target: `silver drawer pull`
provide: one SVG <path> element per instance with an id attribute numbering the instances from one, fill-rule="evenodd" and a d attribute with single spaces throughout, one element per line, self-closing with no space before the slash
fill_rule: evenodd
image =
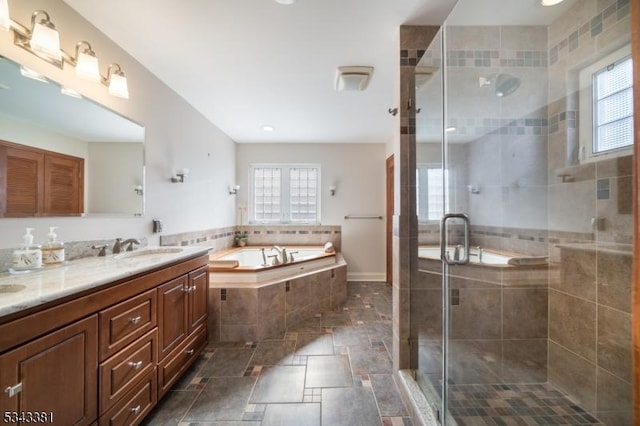
<path id="1" fill-rule="evenodd" d="M 131 408 L 131 412 L 135 414 L 139 413 L 141 408 L 140 404 L 135 407 Z"/>
<path id="2" fill-rule="evenodd" d="M 129 365 L 134 369 L 140 369 L 143 364 L 143 362 L 142 361 L 139 361 L 135 362 L 129 362 Z"/>
<path id="3" fill-rule="evenodd" d="M 195 351 L 194 349 L 191 349 L 184 352 L 188 355 L 193 355 Z"/>
<path id="4" fill-rule="evenodd" d="M 130 319 L 130 322 L 135 325 L 139 323 L 142 319 L 143 318 L 139 315 Z"/>
<path id="5" fill-rule="evenodd" d="M 3 391 L 9 396 L 7 397 L 12 397 L 16 395 L 22 391 L 22 383 L 19 383 L 14 386 L 9 386 Z"/>

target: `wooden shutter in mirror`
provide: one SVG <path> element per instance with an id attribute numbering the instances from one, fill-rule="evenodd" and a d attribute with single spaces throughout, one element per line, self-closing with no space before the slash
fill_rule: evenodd
<path id="1" fill-rule="evenodd" d="M 0 217 L 23 217 L 65 215 L 78 215 L 83 212 L 84 160 L 79 158 L 8 142 L 0 141 Z"/>

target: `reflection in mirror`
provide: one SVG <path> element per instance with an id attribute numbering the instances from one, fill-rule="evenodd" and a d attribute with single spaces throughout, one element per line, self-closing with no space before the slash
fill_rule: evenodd
<path id="1" fill-rule="evenodd" d="M 56 192 L 44 191 L 52 178 L 43 161 L 42 172 L 34 165 L 31 175 L 32 179 L 25 182 L 23 175 L 7 168 L 14 163 L 7 161 L 7 151 L 0 146 L 0 217 L 58 216 L 63 215 L 142 215 L 144 211 L 144 131 L 143 127 L 89 100 L 72 96 L 77 94 L 41 76 L 40 79 L 25 76 L 28 70 L 13 62 L 0 56 L 0 140 L 19 148 L 24 145 L 25 151 L 48 153 L 55 157 L 55 153 L 74 159 L 82 160 L 83 168 L 79 184 L 81 205 L 73 213 L 47 209 L 44 204 L 64 204 L 68 195 L 64 195 L 56 200 Z M 8 209 L 7 194 L 25 191 L 15 188 L 16 182 L 29 184 L 32 189 L 32 204 L 41 206 L 30 210 Z"/>

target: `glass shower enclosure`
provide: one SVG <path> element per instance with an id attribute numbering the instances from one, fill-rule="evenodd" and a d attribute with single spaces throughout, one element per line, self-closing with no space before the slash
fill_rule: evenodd
<path id="1" fill-rule="evenodd" d="M 411 367 L 421 389 L 444 424 L 456 425 L 497 424 L 580 424 L 631 425 L 631 367 L 632 119 L 629 1 L 601 0 L 566 0 L 558 6 L 544 7 L 536 1 L 504 1 L 499 13 L 493 1 L 459 0 L 444 26 L 423 53 L 415 69 L 416 125 L 416 181 L 418 228 L 418 272 L 412 278 L 410 292 Z"/>

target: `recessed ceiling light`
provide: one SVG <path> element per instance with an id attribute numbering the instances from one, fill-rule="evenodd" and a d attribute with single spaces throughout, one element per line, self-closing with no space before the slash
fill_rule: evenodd
<path id="1" fill-rule="evenodd" d="M 543 6 L 552 6 L 560 3 L 564 0 L 541 0 L 542 7 Z"/>
<path id="2" fill-rule="evenodd" d="M 284 5 L 290 5 L 294 4 L 297 0 L 274 0 L 278 3 Z"/>
<path id="3" fill-rule="evenodd" d="M 263 125 L 262 128 L 262 130 L 266 132 L 270 132 L 274 131 L 274 127 L 270 125 Z"/>

